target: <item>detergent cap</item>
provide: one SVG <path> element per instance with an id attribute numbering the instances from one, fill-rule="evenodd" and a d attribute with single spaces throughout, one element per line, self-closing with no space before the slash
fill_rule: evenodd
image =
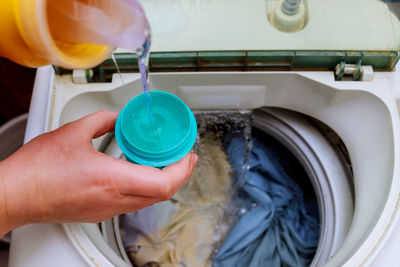
<path id="1" fill-rule="evenodd" d="M 115 133 L 118 144 L 128 160 L 135 163 L 156 167 L 163 167 L 180 160 L 190 151 L 193 146 L 197 136 L 197 127 L 194 115 L 184 102 L 176 96 L 167 92 L 161 91 L 151 91 L 150 96 L 152 107 L 152 123 L 150 120 L 146 103 L 146 95 L 143 93 L 133 98 L 123 109 L 118 117 L 115 129 Z"/>

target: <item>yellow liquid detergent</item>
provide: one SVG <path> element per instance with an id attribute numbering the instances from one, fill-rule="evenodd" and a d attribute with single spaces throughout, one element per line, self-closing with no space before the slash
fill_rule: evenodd
<path id="1" fill-rule="evenodd" d="M 31 67 L 37 67 L 48 64 L 52 64 L 67 68 L 91 68 L 110 56 L 115 47 L 123 47 L 134 50 L 142 46 L 145 40 L 145 33 L 149 26 L 143 10 L 139 3 L 135 0 L 49 0 L 0 0 L 0 34 L 2 38 L 0 45 L 0 55 L 23 65 Z"/>

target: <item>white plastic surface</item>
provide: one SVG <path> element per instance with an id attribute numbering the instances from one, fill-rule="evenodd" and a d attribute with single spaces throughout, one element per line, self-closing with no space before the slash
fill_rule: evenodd
<path id="1" fill-rule="evenodd" d="M 277 0 L 254 0 L 250 2 L 241 0 L 164 0 L 142 0 L 141 2 L 149 19 L 150 24 L 153 30 L 153 40 L 152 51 L 162 52 L 175 51 L 186 51 L 273 50 L 366 50 L 370 51 L 383 50 L 400 50 L 400 23 L 383 2 L 376 0 L 307 0 L 307 23 L 301 31 L 290 33 L 280 31 L 270 24 L 268 18 L 273 12 Z"/>
<path id="2" fill-rule="evenodd" d="M 80 84 L 84 83 L 88 83 L 87 75 L 86 74 L 86 70 L 78 69 L 74 70 L 73 69 L 72 74 L 73 82 L 76 83 Z M 93 70 L 89 70 L 89 74 L 92 78 L 93 74 Z"/>
<path id="3" fill-rule="evenodd" d="M 366 65 L 368 66 L 362 66 L 361 69 L 361 80 L 364 81 L 371 81 L 373 79 L 374 71 L 373 73 L 373 68 L 374 67 Z"/>
<path id="4" fill-rule="evenodd" d="M 28 266 L 33 267 L 51 267 L 55 266 L 60 267 L 86 267 L 88 266 L 71 242 L 61 225 L 45 224 L 36 224 L 23 227 L 13 231 L 10 250 L 9 267 L 19 266 L 24 267 Z"/>
<path id="5" fill-rule="evenodd" d="M 54 78 L 54 69 L 50 66 L 46 66 L 37 69 L 34 85 L 29 114 L 25 136 L 24 143 L 26 143 L 38 135 L 46 131 L 46 123 L 51 113 L 52 93 Z"/>

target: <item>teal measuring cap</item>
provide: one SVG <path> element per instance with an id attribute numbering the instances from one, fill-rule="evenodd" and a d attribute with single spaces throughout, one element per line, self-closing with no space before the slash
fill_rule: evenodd
<path id="1" fill-rule="evenodd" d="M 133 98 L 121 111 L 116 121 L 115 132 L 117 143 L 128 160 L 134 163 L 156 167 L 164 167 L 180 160 L 191 150 L 195 142 L 197 135 L 197 124 L 194 115 L 187 105 L 180 99 L 176 96 L 170 93 L 162 91 L 151 91 L 149 97 L 143 93 Z M 146 101 L 150 101 L 152 108 L 151 117 L 150 117 Z"/>

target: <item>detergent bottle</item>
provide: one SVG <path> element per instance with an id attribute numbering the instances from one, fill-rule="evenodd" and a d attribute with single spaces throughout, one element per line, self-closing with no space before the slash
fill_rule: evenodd
<path id="1" fill-rule="evenodd" d="M 137 0 L 0 0 L 0 34 L 1 38 L 0 45 L 0 55 L 22 65 L 30 67 L 38 67 L 43 65 L 52 64 L 71 69 L 80 69 L 89 68 L 97 65 L 110 56 L 115 47 L 122 47 L 134 51 L 143 45 L 149 30 L 149 25 L 142 7 Z"/>

